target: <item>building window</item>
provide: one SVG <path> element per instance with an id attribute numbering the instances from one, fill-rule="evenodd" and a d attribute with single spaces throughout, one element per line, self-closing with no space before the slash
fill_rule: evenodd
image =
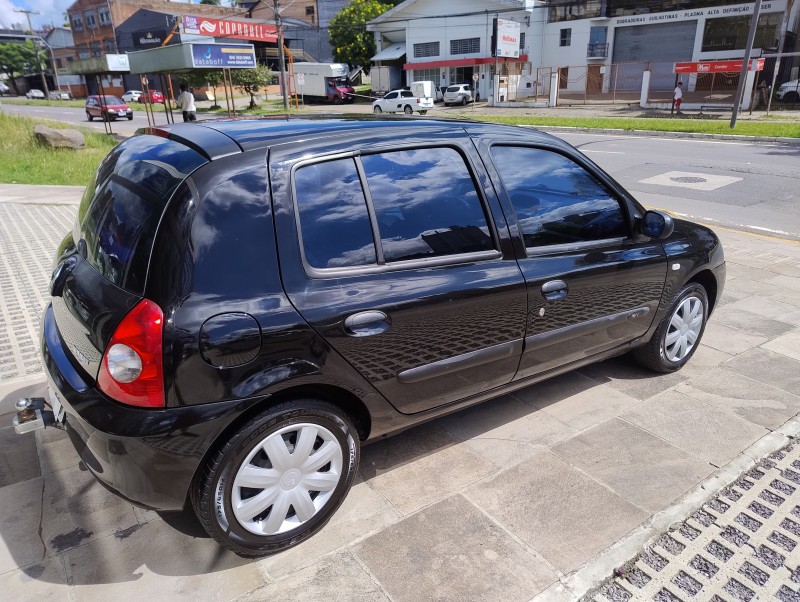
<path id="1" fill-rule="evenodd" d="M 93 41 L 91 45 L 91 52 L 93 57 L 97 57 L 102 56 L 102 46 L 100 41 Z"/>
<path id="2" fill-rule="evenodd" d="M 600 0 L 554 0 L 550 3 L 549 16 L 548 14 L 549 22 L 555 22 L 588 18 L 600 17 L 602 13 L 602 7 L 604 3 Z M 642 0 L 635 0 L 638 5 L 648 4 L 648 2 L 642 2 Z M 659 4 L 665 4 L 662 0 Z M 720 0 L 715 0 L 717 4 Z"/>
<path id="3" fill-rule="evenodd" d="M 520 51 L 523 51 L 525 46 L 525 32 L 521 32 L 520 35 L 520 40 L 519 47 Z"/>
<path id="4" fill-rule="evenodd" d="M 309 6 L 305 7 L 305 12 L 306 16 L 313 16 L 315 13 L 315 7 L 313 6 Z"/>
<path id="5" fill-rule="evenodd" d="M 571 45 L 571 28 L 560 29 L 560 47 L 567 47 Z"/>
<path id="6" fill-rule="evenodd" d="M 450 55 L 469 54 L 475 54 L 480 52 L 480 38 L 471 38 L 467 39 L 450 40 Z"/>
<path id="7" fill-rule="evenodd" d="M 112 39 L 105 39 L 104 42 L 105 51 L 108 55 L 110 53 L 112 54 L 116 52 L 116 45 L 114 40 Z"/>
<path id="8" fill-rule="evenodd" d="M 89 29 L 94 29 L 97 27 L 96 16 L 93 12 L 86 12 L 84 14 L 86 22 L 86 27 Z"/>
<path id="9" fill-rule="evenodd" d="M 73 16 L 71 19 L 72 27 L 73 31 L 82 31 L 83 29 L 83 24 L 82 17 L 80 16 Z"/>
<path id="10" fill-rule="evenodd" d="M 110 13 L 107 7 L 99 7 L 98 10 L 98 16 L 99 22 L 101 26 L 106 26 L 111 25 L 111 18 Z"/>
<path id="11" fill-rule="evenodd" d="M 701 52 L 711 52 L 735 50 L 743 50 L 746 46 L 751 16 L 732 17 L 706 20 L 703 37 Z M 779 30 L 783 14 L 777 13 L 760 15 L 753 48 L 775 48 L 779 37 Z"/>
<path id="12" fill-rule="evenodd" d="M 473 86 L 472 78 L 475 67 L 451 67 L 449 70 L 449 85 L 462 84 Z"/>
<path id="13" fill-rule="evenodd" d="M 415 58 L 431 57 L 440 55 L 440 44 L 437 40 L 436 42 L 432 42 L 417 44 L 413 44 L 414 54 Z"/>
<path id="14" fill-rule="evenodd" d="M 78 54 L 79 59 L 85 59 L 90 58 L 90 54 L 88 46 L 85 44 L 81 44 L 76 46 L 76 50 Z"/>
<path id="15" fill-rule="evenodd" d="M 59 57 L 60 58 L 56 58 L 56 65 L 57 69 L 62 69 L 63 67 L 63 63 L 61 58 Z"/>
<path id="16" fill-rule="evenodd" d="M 415 82 L 426 81 L 432 81 L 436 86 L 440 85 L 440 69 L 436 68 L 432 69 L 415 69 L 413 72 L 413 79 Z"/>

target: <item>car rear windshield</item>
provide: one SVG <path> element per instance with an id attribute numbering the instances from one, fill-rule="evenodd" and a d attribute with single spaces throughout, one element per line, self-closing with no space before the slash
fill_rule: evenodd
<path id="1" fill-rule="evenodd" d="M 87 187 L 80 205 L 73 236 L 80 254 L 102 275 L 117 286 L 136 294 L 143 294 L 149 260 L 157 226 L 171 196 L 180 183 L 207 160 L 190 148 L 164 138 L 148 135 L 131 137 L 113 149 L 103 161 Z"/>
<path id="2" fill-rule="evenodd" d="M 460 92 L 461 90 L 461 86 L 451 86 L 446 89 L 447 92 Z"/>

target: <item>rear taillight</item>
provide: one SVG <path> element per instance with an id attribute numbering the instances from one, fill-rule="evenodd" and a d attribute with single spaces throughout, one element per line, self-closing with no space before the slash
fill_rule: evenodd
<path id="1" fill-rule="evenodd" d="M 122 403 L 144 407 L 165 407 L 162 350 L 163 314 L 158 305 L 144 298 L 126 315 L 117 327 L 107 347 L 101 363 L 97 381 L 99 389 L 108 396 Z"/>

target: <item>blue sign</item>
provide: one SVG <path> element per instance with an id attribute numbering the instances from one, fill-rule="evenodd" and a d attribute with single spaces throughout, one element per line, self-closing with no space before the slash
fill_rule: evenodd
<path id="1" fill-rule="evenodd" d="M 192 44 L 192 58 L 194 67 L 205 68 L 256 68 L 254 48 L 251 44 Z"/>

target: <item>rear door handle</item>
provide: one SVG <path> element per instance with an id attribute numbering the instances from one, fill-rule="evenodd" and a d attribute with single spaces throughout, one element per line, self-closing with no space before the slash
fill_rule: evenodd
<path id="1" fill-rule="evenodd" d="M 347 334 L 351 336 L 370 336 L 386 332 L 390 327 L 389 317 L 383 312 L 375 310 L 369 310 L 350 315 L 344 320 L 344 327 Z"/>
<path id="2" fill-rule="evenodd" d="M 547 301 L 556 301 L 564 299 L 568 293 L 568 287 L 566 282 L 562 280 L 552 280 L 543 284 L 541 289 L 542 295 Z"/>

